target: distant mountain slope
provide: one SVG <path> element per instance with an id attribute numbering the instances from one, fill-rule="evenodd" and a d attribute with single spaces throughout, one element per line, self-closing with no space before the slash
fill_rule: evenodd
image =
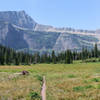
<path id="1" fill-rule="evenodd" d="M 0 43 L 6 46 L 13 48 L 17 50 L 22 50 L 27 49 L 25 50 L 29 49 L 35 51 L 33 50 L 37 51 L 47 49 L 52 49 L 56 41 L 60 34 L 61 33 L 49 32 L 44 32 L 29 30 L 20 29 L 20 28 L 14 26 L 14 25 L 4 22 L 0 23 Z"/>
<path id="2" fill-rule="evenodd" d="M 53 49 L 57 51 L 65 51 L 66 49 L 77 50 L 81 50 L 83 46 L 89 48 L 87 49 L 92 49 L 94 45 L 94 43 L 100 42 L 99 41 L 95 36 L 89 35 L 75 34 L 66 33 L 62 33 L 62 35 L 61 33 L 55 44 Z"/>
<path id="3" fill-rule="evenodd" d="M 23 31 L 18 29 L 14 27 L 13 26 L 12 24 L 4 22 L 3 22 L 1 23 L 0 24 L 0 43 L 4 45 L 15 49 L 19 49 L 28 48 L 28 44 L 27 43 L 24 39 L 24 35 Z"/>
<path id="4" fill-rule="evenodd" d="M 39 51 L 49 51 L 54 50 L 58 52 L 60 51 L 64 51 L 68 49 L 75 50 L 75 49 L 80 50 L 81 50 L 82 46 L 84 46 L 88 48 L 88 49 L 92 49 L 94 44 L 97 43 L 98 43 L 98 47 L 100 48 L 100 30 L 81 30 L 77 30 L 70 28 L 55 28 L 52 26 L 45 25 L 41 25 L 36 22 L 29 16 L 24 12 L 26 11 L 18 11 L 20 12 L 12 11 L 7 11 L 5 12 L 0 12 L 0 44 L 2 44 L 6 46 L 8 46 L 17 50 L 32 51 L 30 52 Z"/>

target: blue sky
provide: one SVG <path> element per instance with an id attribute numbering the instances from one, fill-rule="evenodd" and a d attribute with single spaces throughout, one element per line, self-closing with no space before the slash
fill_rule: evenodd
<path id="1" fill-rule="evenodd" d="M 41 24 L 50 25 L 57 27 L 70 27 L 79 29 L 96 29 L 100 28 L 100 0 L 1 0 L 0 3 L 0 11 L 9 11 L 7 10 L 15 11 L 24 10 L 37 22 Z"/>

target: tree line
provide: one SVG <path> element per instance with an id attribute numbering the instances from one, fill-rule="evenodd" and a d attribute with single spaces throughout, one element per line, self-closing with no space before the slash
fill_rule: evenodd
<path id="1" fill-rule="evenodd" d="M 11 64 L 16 65 L 27 65 L 41 63 L 54 63 L 54 64 L 58 63 L 62 63 L 69 64 L 73 63 L 74 60 L 81 60 L 83 61 L 89 58 L 99 58 L 100 56 L 100 49 L 99 51 L 96 43 L 94 47 L 92 50 L 87 50 L 87 48 L 83 47 L 81 52 L 73 51 L 69 50 L 63 51 L 65 52 L 57 53 L 56 55 L 55 51 L 52 51 L 51 55 L 50 53 L 45 53 L 41 55 L 38 52 L 34 54 L 31 54 L 23 52 L 18 52 L 13 49 L 0 45 L 0 65 L 13 65 Z"/>

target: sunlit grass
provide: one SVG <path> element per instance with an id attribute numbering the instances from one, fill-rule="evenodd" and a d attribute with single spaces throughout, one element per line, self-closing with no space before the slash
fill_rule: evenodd
<path id="1" fill-rule="evenodd" d="M 32 91 L 39 94 L 40 95 L 41 86 L 42 76 L 46 76 L 47 94 L 47 100 L 99 100 L 100 96 L 100 63 L 86 63 L 74 62 L 74 64 L 39 64 L 28 66 L 0 66 L 0 100 L 6 99 L 7 98 L 11 100 L 30 100 L 30 94 L 33 93 Z M 24 70 L 29 71 L 30 74 L 26 76 L 20 76 L 9 79 L 9 76 L 11 76 L 15 73 L 23 71 Z"/>

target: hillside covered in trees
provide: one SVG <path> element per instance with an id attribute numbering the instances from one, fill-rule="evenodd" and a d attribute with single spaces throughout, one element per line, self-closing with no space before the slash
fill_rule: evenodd
<path id="1" fill-rule="evenodd" d="M 59 63 L 63 63 L 68 64 L 73 63 L 73 60 L 80 60 L 85 61 L 86 59 L 93 58 L 99 58 L 100 56 L 100 50 L 98 50 L 97 44 L 95 44 L 94 49 L 93 49 L 90 51 L 83 47 L 82 51 L 80 52 L 68 50 L 57 54 L 57 53 L 54 52 L 56 51 L 52 51 L 51 55 L 50 53 L 45 53 L 41 55 L 38 52 L 34 54 L 30 54 L 22 52 L 18 52 L 10 48 L 8 48 L 4 46 L 0 45 L 0 64 L 3 65 L 27 65 L 39 63 L 55 63 L 53 64 Z"/>

